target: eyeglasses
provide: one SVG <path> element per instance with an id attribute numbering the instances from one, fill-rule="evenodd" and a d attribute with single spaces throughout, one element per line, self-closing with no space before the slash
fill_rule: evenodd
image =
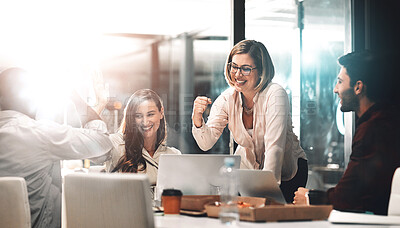
<path id="1" fill-rule="evenodd" d="M 233 63 L 234 62 L 229 62 L 231 63 L 228 63 L 228 68 L 230 72 L 230 73 L 235 74 L 236 74 L 239 69 L 240 69 L 241 73 L 245 76 L 249 75 L 253 69 L 256 69 L 256 67 L 253 68 L 249 66 L 242 66 L 240 67 Z"/>

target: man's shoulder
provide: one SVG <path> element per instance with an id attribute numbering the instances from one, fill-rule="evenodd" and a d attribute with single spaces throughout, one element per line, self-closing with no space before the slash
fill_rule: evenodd
<path id="1" fill-rule="evenodd" d="M 0 121 L 8 120 L 13 119 L 31 119 L 31 118 L 22 113 L 12 110 L 0 110 Z"/>
<path id="2" fill-rule="evenodd" d="M 368 119 L 360 125 L 360 127 L 365 128 L 371 129 L 388 128 L 390 129 L 394 127 L 399 127 L 398 125 L 400 122 L 400 116 L 396 109 L 392 107 L 382 107 L 373 111 Z"/>
<path id="3" fill-rule="evenodd" d="M 4 111 L 0 111 L 0 128 L 14 127 L 25 127 L 32 128 L 36 126 L 37 125 L 37 121 L 19 112 L 14 111 L 10 110 L 6 110 Z"/>
<path id="4" fill-rule="evenodd" d="M 381 109 L 377 109 L 372 112 L 368 119 L 364 121 L 357 126 L 353 141 L 357 142 L 361 141 L 361 142 L 369 144 L 376 143 L 380 143 L 381 141 L 394 140 L 400 140 L 400 134 L 398 130 L 400 127 L 400 118 L 398 114 L 392 109 L 383 108 Z"/>

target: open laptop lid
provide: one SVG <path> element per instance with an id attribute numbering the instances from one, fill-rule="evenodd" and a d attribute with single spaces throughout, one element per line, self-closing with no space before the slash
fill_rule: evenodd
<path id="1" fill-rule="evenodd" d="M 286 204 L 285 199 L 281 191 L 276 179 L 271 171 L 257 170 L 252 170 L 245 169 L 241 170 L 237 170 L 238 174 L 239 182 L 238 186 L 239 192 L 242 196 L 260 197 L 264 197 L 272 199 L 281 204 Z"/>
<path id="2" fill-rule="evenodd" d="M 184 195 L 203 195 L 218 194 L 221 183 L 219 175 L 219 169 L 223 166 L 225 157 L 233 157 L 235 161 L 234 168 L 239 169 L 241 159 L 239 155 L 228 155 L 206 154 L 186 154 L 180 155 L 164 154 L 160 156 L 156 190 L 155 195 L 155 200 L 160 200 L 163 189 L 172 188 L 181 190 Z"/>

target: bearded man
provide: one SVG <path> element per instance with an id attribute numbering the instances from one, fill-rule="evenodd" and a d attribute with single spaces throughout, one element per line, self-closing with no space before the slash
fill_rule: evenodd
<path id="1" fill-rule="evenodd" d="M 343 176 L 335 187 L 328 189 L 326 196 L 328 202 L 337 210 L 372 212 L 381 215 L 387 215 L 392 179 L 396 168 L 400 167 L 400 126 L 399 116 L 396 104 L 391 101 L 393 93 L 389 88 L 394 88 L 390 82 L 394 75 L 392 59 L 366 51 L 350 53 L 339 58 L 338 62 L 341 67 L 333 92 L 339 95 L 341 106 L 341 111 L 346 112 L 354 111 L 356 115 L 356 128 L 352 143 L 352 151 L 348 166 Z M 304 188 L 299 188 L 294 197 L 293 204 L 308 204 L 307 197 L 309 190 Z"/>

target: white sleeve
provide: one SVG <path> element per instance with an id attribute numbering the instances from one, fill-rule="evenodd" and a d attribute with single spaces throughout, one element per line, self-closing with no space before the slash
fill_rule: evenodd
<path id="1" fill-rule="evenodd" d="M 274 174 L 276 179 L 280 184 L 281 178 L 281 173 L 283 162 L 286 143 L 287 127 L 287 121 L 289 113 L 289 104 L 288 97 L 284 89 L 280 89 L 275 92 L 271 96 L 267 104 L 267 108 L 265 118 L 265 133 L 264 137 L 265 149 L 265 155 L 264 166 L 263 170 L 271 170 Z"/>
<path id="2" fill-rule="evenodd" d="M 227 103 L 228 102 L 221 94 L 215 101 L 212 105 L 209 117 L 207 122 L 205 125 L 204 120 L 202 126 L 198 129 L 192 122 L 192 133 L 199 147 L 204 151 L 211 149 L 217 141 L 221 135 L 228 122 Z"/>
<path id="3" fill-rule="evenodd" d="M 111 142 L 108 137 L 107 128 L 104 122 L 100 120 L 94 120 L 87 123 L 84 128 L 74 128 L 70 126 L 62 125 L 48 121 L 43 122 L 37 126 L 38 139 L 42 141 L 46 147 L 45 149 L 53 159 L 81 159 L 98 157 L 103 156 L 107 156 L 113 147 Z"/>

